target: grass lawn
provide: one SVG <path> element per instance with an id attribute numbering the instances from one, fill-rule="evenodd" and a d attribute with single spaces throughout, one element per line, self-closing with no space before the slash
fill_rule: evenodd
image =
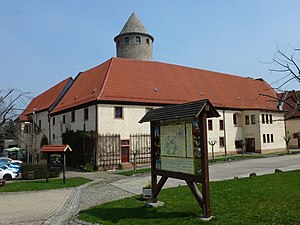
<path id="1" fill-rule="evenodd" d="M 83 178 L 67 178 L 66 180 L 66 184 L 64 184 L 62 179 L 61 178 L 59 179 L 49 179 L 49 183 L 48 183 L 44 180 L 27 181 L 21 182 L 17 182 L 7 183 L 2 187 L 0 187 L 0 192 L 10 192 L 29 191 L 35 191 L 42 190 L 57 189 L 62 188 L 75 187 L 91 181 L 91 180 Z"/>
<path id="2" fill-rule="evenodd" d="M 216 182 L 211 182 L 211 206 L 212 214 L 214 218 L 208 222 L 201 221 L 199 218 L 202 214 L 201 209 L 194 198 L 192 194 L 186 186 L 162 190 L 159 196 L 159 200 L 165 202 L 165 206 L 155 209 L 145 207 L 143 202 L 139 201 L 139 196 L 129 198 L 105 204 L 86 210 L 80 212 L 79 219 L 91 222 L 97 222 L 105 225 L 112 224 L 129 224 L 127 225 L 141 224 L 145 225 L 152 224 L 162 224 L 166 225 L 171 224 L 196 224 L 221 225 L 300 225 L 300 171 L 292 171 L 294 172 L 278 173 L 269 175 L 240 179 Z"/>

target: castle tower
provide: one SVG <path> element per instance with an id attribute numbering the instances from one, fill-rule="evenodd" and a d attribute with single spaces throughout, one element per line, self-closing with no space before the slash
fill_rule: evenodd
<path id="1" fill-rule="evenodd" d="M 117 35 L 114 39 L 116 46 L 117 57 L 124 58 L 151 61 L 152 59 L 152 48 L 154 39 L 147 31 L 134 12 L 133 12 L 124 26 L 119 35 Z"/>

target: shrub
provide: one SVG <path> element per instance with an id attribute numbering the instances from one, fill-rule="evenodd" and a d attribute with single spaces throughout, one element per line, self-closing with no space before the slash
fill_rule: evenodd
<path id="1" fill-rule="evenodd" d="M 33 164 L 27 163 L 23 163 L 21 169 L 22 178 L 25 179 L 31 179 L 29 174 L 33 171 L 34 173 L 34 179 L 42 179 L 46 178 L 46 168 L 47 164 L 44 162 L 40 162 L 42 163 Z M 59 177 L 59 176 L 62 171 L 63 170 L 59 170 L 55 169 L 57 170 L 50 170 L 49 173 L 49 178 L 52 178 Z"/>
<path id="2" fill-rule="evenodd" d="M 92 164 L 90 163 L 86 163 L 83 168 L 85 170 L 83 171 L 89 172 L 93 172 L 94 170 L 94 168 Z"/>

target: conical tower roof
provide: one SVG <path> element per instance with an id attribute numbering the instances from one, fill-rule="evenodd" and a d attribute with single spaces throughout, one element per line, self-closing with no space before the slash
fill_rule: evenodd
<path id="1" fill-rule="evenodd" d="M 134 12 L 133 12 L 127 21 L 120 33 L 120 34 L 133 33 L 140 33 L 147 34 L 149 35 L 146 29 L 137 16 Z"/>

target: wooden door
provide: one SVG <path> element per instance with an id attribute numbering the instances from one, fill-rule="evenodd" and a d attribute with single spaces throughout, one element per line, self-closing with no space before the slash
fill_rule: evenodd
<path id="1" fill-rule="evenodd" d="M 255 139 L 253 138 L 247 138 L 245 139 L 246 143 L 246 151 L 249 152 L 255 152 Z"/>
<path id="2" fill-rule="evenodd" d="M 129 146 L 125 146 L 127 147 L 121 147 L 121 161 L 122 163 L 127 162 L 129 162 Z"/>

